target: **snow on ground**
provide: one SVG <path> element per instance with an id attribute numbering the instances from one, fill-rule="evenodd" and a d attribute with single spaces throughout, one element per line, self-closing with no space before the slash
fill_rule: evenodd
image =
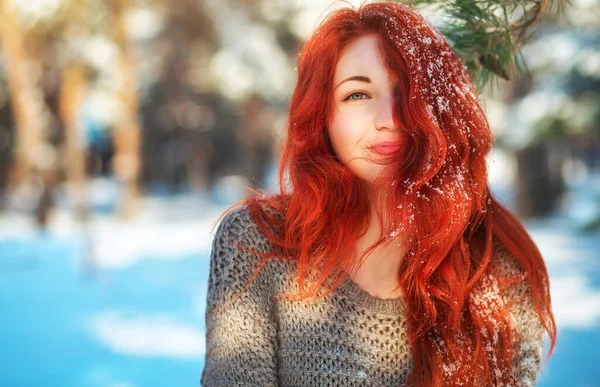
<path id="1" fill-rule="evenodd" d="M 142 198 L 135 216 L 128 220 L 119 219 L 111 213 L 94 213 L 88 223 L 83 225 L 75 221 L 68 208 L 59 208 L 53 212 L 48 234 L 53 238 L 64 241 L 71 241 L 84 248 L 91 243 L 94 262 L 98 268 L 113 268 L 124 267 L 136 264 L 142 259 L 174 259 L 185 254 L 207 252 L 213 237 L 211 231 L 218 217 L 228 206 L 211 204 L 206 197 L 190 195 L 186 196 L 166 198 Z M 0 214 L 0 240 L 28 240 L 36 231 L 31 216 L 21 213 Z"/>
<path id="2" fill-rule="evenodd" d="M 28 218 L 15 212 L 0 214 L 0 307 L 4 312 L 0 325 L 0 359 L 4 364 L 0 385 L 101 386 L 163 386 L 165 380 L 174 385 L 198 385 L 204 354 L 204 318 L 208 262 L 213 226 L 227 204 L 217 204 L 209 197 L 183 195 L 178 196 L 143 198 L 138 216 L 128 221 L 120 220 L 107 211 L 95 211 L 86 229 L 74 222 L 66 208 L 59 206 L 48 232 L 37 232 Z M 553 305 L 559 330 L 556 352 L 539 380 L 539 386 L 586 386 L 599 385 L 600 376 L 595 367 L 600 340 L 600 234 L 587 234 L 577 231 L 582 216 L 574 216 L 573 208 L 593 208 L 593 196 L 585 189 L 596 189 L 594 185 L 571 187 L 573 193 L 553 217 L 525 224 L 546 260 L 550 274 Z M 110 182 L 95 182 L 96 207 L 101 208 L 114 199 Z M 495 190 L 499 198 L 510 198 L 510 187 L 497 184 Z"/>

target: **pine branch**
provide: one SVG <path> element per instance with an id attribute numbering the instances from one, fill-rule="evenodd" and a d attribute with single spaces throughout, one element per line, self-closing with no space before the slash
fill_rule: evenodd
<path id="1" fill-rule="evenodd" d="M 522 73 L 527 71 L 525 63 L 520 52 L 521 48 L 532 39 L 532 27 L 536 24 L 547 9 L 556 6 L 558 13 L 562 13 L 572 0 L 515 0 L 501 1 L 479 0 L 452 0 L 448 1 L 422 0 L 399 1 L 417 6 L 428 5 L 437 5 L 450 19 L 448 24 L 440 27 L 440 32 L 444 35 L 467 68 L 472 78 L 476 80 L 476 85 L 481 91 L 490 81 L 499 79 L 512 80 L 515 70 Z M 515 16 L 517 20 L 511 21 Z"/>

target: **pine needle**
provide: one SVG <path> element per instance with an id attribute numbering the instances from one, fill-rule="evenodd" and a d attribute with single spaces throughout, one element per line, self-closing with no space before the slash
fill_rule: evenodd
<path id="1" fill-rule="evenodd" d="M 417 7 L 425 5 L 436 5 L 449 17 L 449 23 L 438 27 L 467 68 L 478 89 L 482 90 L 493 81 L 496 86 L 498 79 L 512 80 L 516 75 L 528 72 L 520 49 L 532 39 L 532 28 L 539 20 L 544 12 L 549 8 L 556 8 L 557 14 L 562 14 L 568 5 L 571 5 L 571 0 L 513 0 L 499 1 L 477 0 L 456 0 L 444 1 L 422 0 L 406 0 L 400 2 L 413 5 Z"/>

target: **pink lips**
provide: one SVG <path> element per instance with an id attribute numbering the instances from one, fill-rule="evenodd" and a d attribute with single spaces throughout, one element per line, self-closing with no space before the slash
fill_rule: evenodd
<path id="1" fill-rule="evenodd" d="M 386 142 L 381 142 L 376 144 L 369 148 L 376 152 L 382 154 L 391 154 L 396 152 L 400 147 L 400 142 L 398 141 L 384 141 Z"/>

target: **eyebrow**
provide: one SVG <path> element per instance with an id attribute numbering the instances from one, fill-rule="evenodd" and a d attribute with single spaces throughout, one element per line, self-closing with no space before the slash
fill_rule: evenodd
<path id="1" fill-rule="evenodd" d="M 353 80 L 367 83 L 371 83 L 371 81 L 369 77 L 364 76 L 356 75 L 358 76 L 353 76 L 346 79 L 340 82 L 335 86 L 334 90 L 338 88 L 342 83 Z"/>

